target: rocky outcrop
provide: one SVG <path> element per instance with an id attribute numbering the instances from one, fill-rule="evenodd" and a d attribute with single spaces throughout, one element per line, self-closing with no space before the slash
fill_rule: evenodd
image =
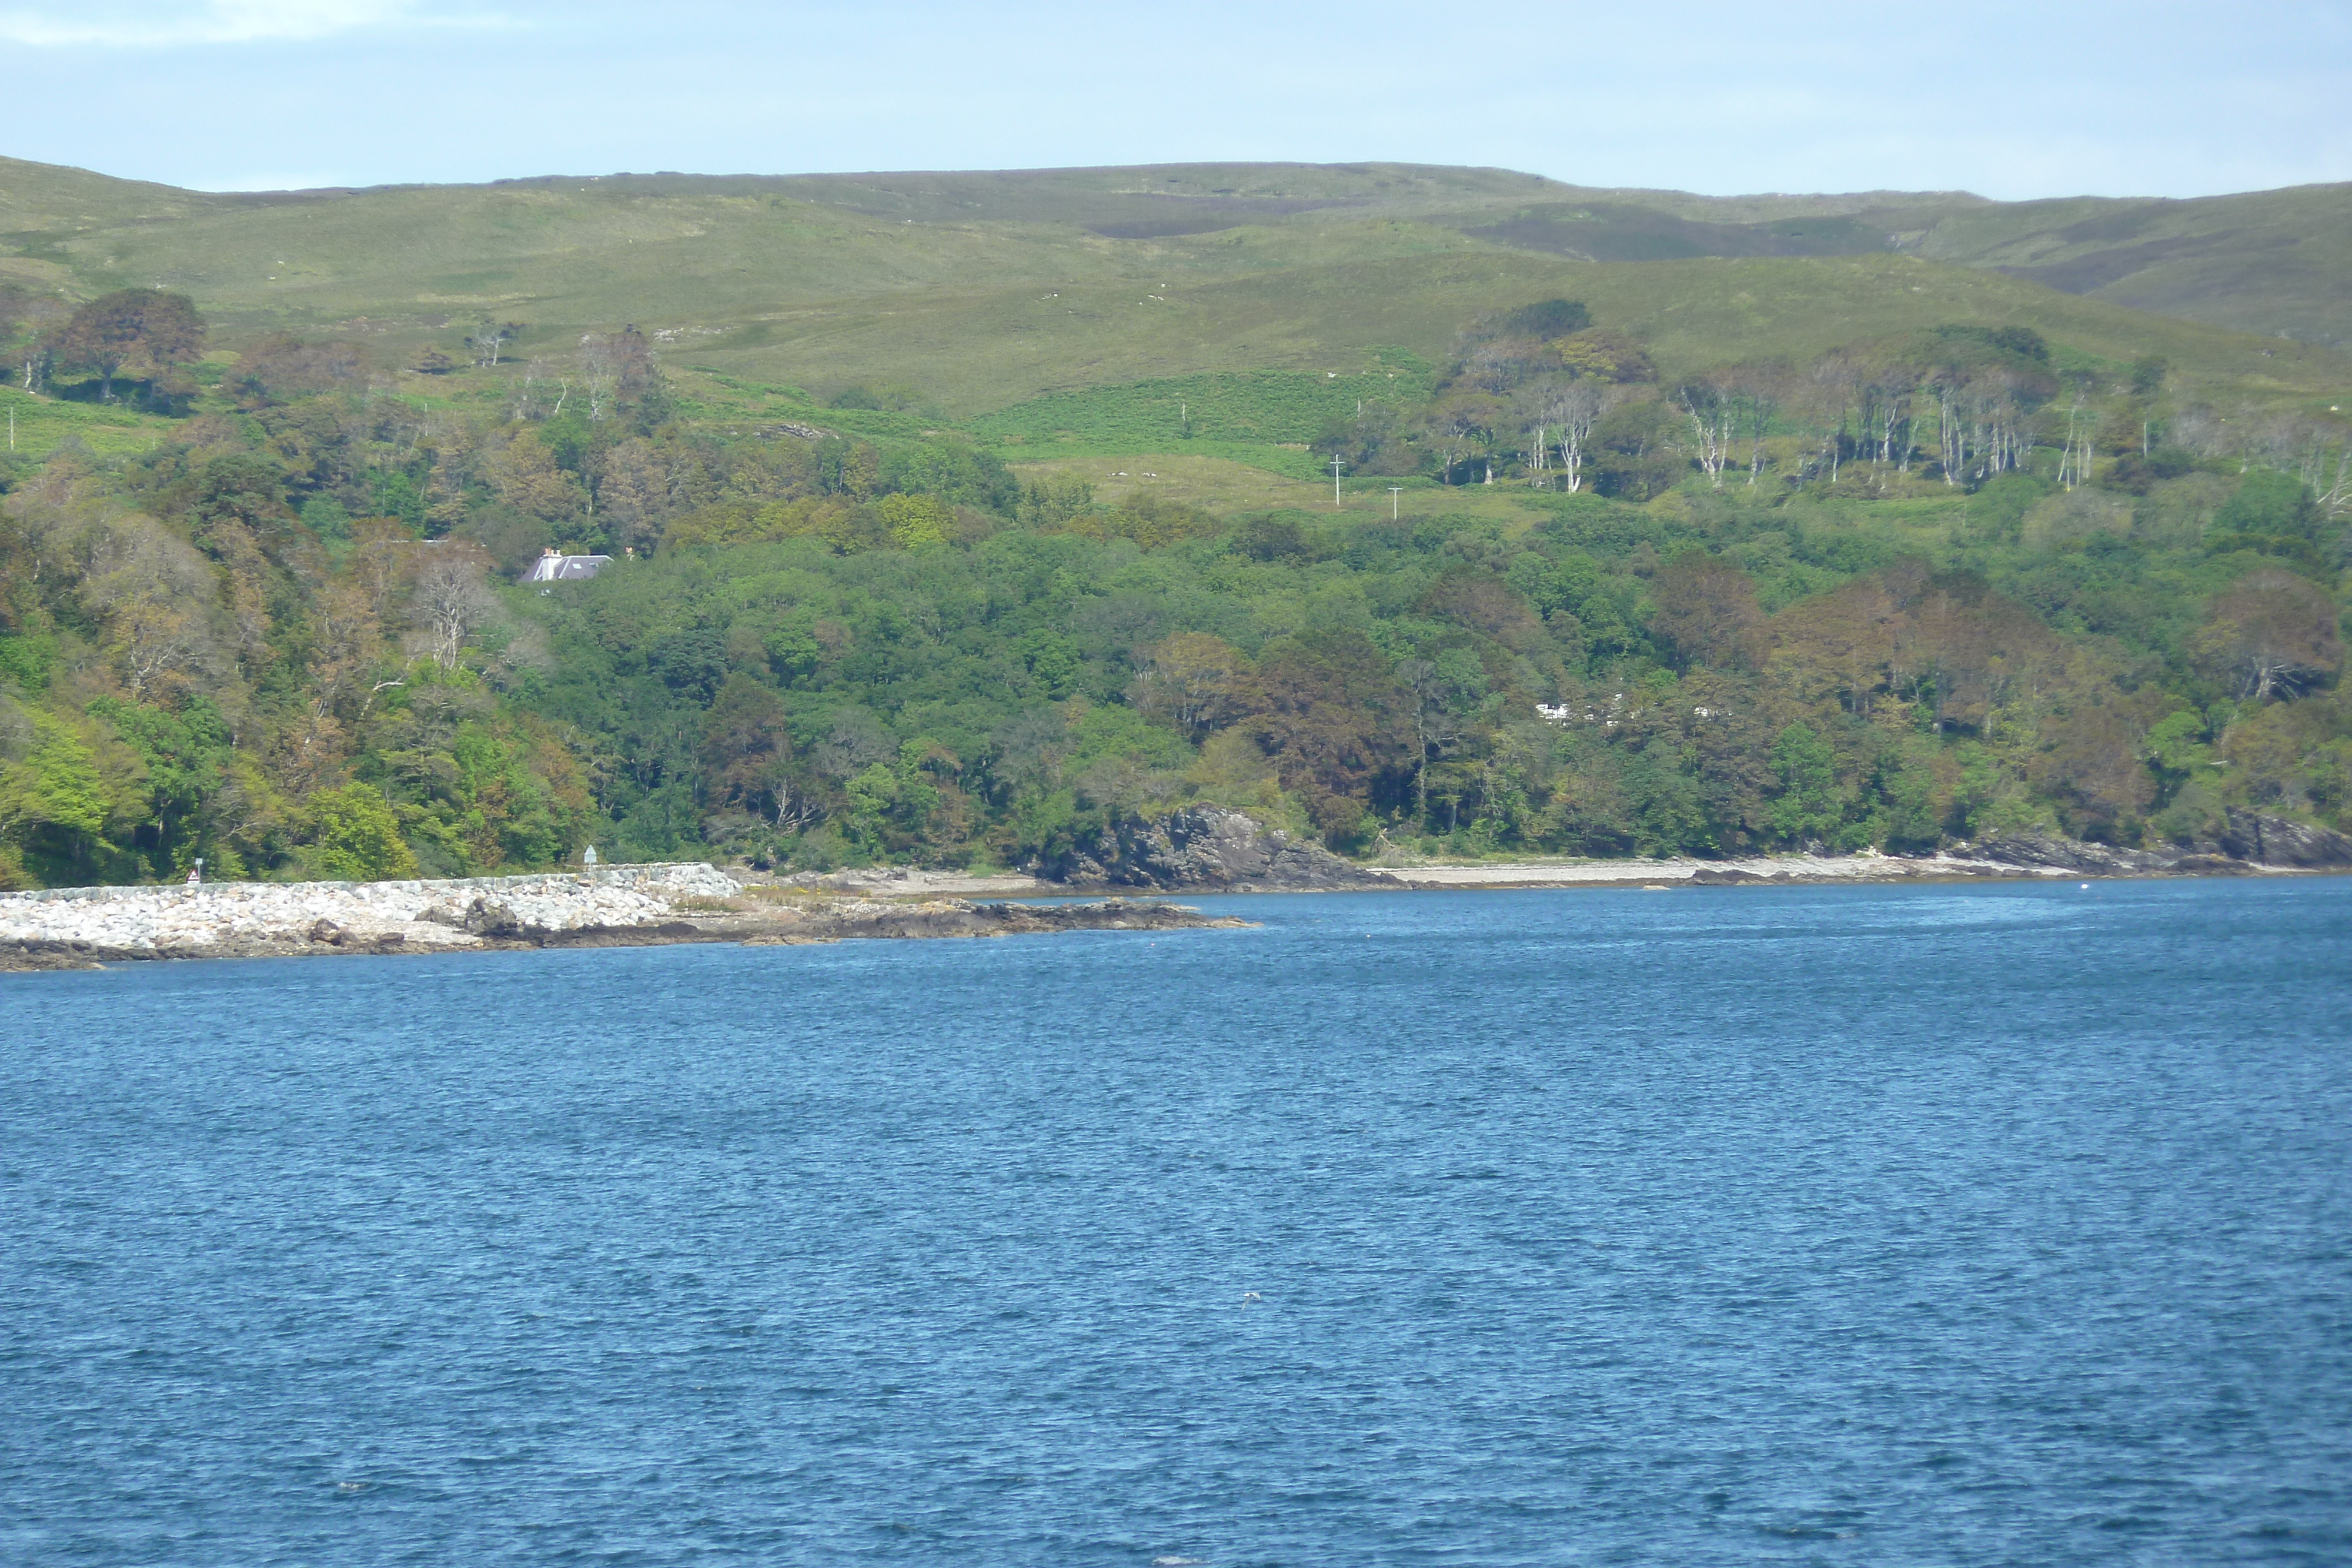
<path id="1" fill-rule="evenodd" d="M 1764 873 L 1749 871 L 1735 866 L 1717 867 L 1702 866 L 1688 873 L 1686 880 L 1694 885 L 1735 885 L 1745 883 L 1764 883 L 1785 882 L 1791 879 L 1789 873 Z"/>
<path id="2" fill-rule="evenodd" d="M 1318 891 L 1402 886 L 1394 878 L 1360 867 L 1316 845 L 1296 840 L 1282 831 L 1265 829 L 1244 813 L 1212 806 L 1192 806 L 1153 819 L 1124 821 L 1083 839 L 1071 851 L 1027 869 L 1034 874 L 1068 885 L 1231 892 Z"/>
<path id="3" fill-rule="evenodd" d="M 2228 810 L 2222 832 L 2211 839 L 2136 851 L 2038 833 L 2013 834 L 1986 841 L 1963 852 L 1983 861 L 2043 873 L 2113 876 L 2243 874 L 2259 870 L 2352 870 L 2352 836 L 2270 814 L 2233 807 Z"/>
<path id="4" fill-rule="evenodd" d="M 1960 852 L 1976 860 L 2032 872 L 2106 876 L 2153 875 L 2167 871 L 2180 855 L 2116 848 L 2042 833 L 2013 833 L 1985 841 Z"/>
<path id="5" fill-rule="evenodd" d="M 1139 931 L 1241 927 L 1250 924 L 1232 917 L 1212 918 L 1192 908 L 1154 902 L 1113 899 L 1080 904 L 1041 905 L 940 900 L 905 905 L 866 902 L 816 907 L 774 930 L 746 937 L 745 946 L 794 945 L 865 938 L 988 937 L 1087 930 Z"/>
<path id="6" fill-rule="evenodd" d="M 747 882 L 756 880 L 779 888 L 871 896 L 1005 897 L 1055 891 L 1048 884 L 1030 876 L 1013 873 L 887 865 L 821 872 L 801 872 L 759 878 L 748 866 L 742 875 Z"/>
<path id="7" fill-rule="evenodd" d="M 2227 811 L 2225 829 L 2211 849 L 2221 854 L 2265 866 L 2316 870 L 2352 868 L 2352 836 L 2272 815 L 2234 808 Z"/>

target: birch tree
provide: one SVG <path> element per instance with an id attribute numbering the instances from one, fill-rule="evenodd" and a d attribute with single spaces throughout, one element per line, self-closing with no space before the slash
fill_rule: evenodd
<path id="1" fill-rule="evenodd" d="M 443 541 L 430 548 L 426 560 L 416 573 L 412 597 L 414 611 L 427 634 L 429 653 L 442 670 L 454 670 L 461 661 L 465 648 L 498 614 L 499 605 L 486 582 L 488 561 L 486 553 L 459 542 Z"/>
<path id="2" fill-rule="evenodd" d="M 621 368 L 611 340 L 602 334 L 592 333 L 583 336 L 577 359 L 583 392 L 588 404 L 588 414 L 592 423 L 601 422 L 612 414 Z"/>
<path id="3" fill-rule="evenodd" d="M 36 392 L 47 383 L 53 364 L 56 341 L 71 313 L 62 304 L 43 297 L 35 296 L 25 298 L 16 309 L 14 323 L 0 323 L 0 330 L 11 325 L 22 335 L 14 353 L 17 382 L 22 390 Z"/>
<path id="4" fill-rule="evenodd" d="M 476 366 L 494 367 L 500 362 L 503 348 L 520 329 L 521 323 L 501 322 L 490 316 L 484 315 L 466 340 L 474 352 Z"/>
<path id="5" fill-rule="evenodd" d="M 1542 439 L 1557 444 L 1561 487 L 1571 494 L 1581 490 L 1585 482 L 1585 460 L 1594 426 L 1612 402 L 1612 388 L 1594 378 L 1580 378 L 1545 384 L 1535 404 Z"/>
<path id="6" fill-rule="evenodd" d="M 2094 455 L 2093 441 L 2098 423 L 2096 409 L 2087 403 L 2087 388 L 2079 381 L 2074 384 L 2066 413 L 2066 428 L 2057 477 L 2061 486 L 2069 492 L 2090 482 Z"/>
<path id="7" fill-rule="evenodd" d="M 1426 821 L 1428 800 L 1428 770 L 1432 760 L 1442 760 L 1453 754 L 1460 742 L 1460 727 L 1447 703 L 1455 687 L 1433 661 L 1414 656 L 1399 662 L 1393 678 L 1412 698 L 1408 713 L 1415 744 L 1414 792 L 1416 816 Z"/>
<path id="8" fill-rule="evenodd" d="M 1693 430 L 1696 445 L 1694 455 L 1714 488 L 1722 489 L 1722 472 L 1728 460 L 1738 422 L 1737 403 L 1715 380 L 1685 383 L 1676 390 L 1675 400 L 1685 413 Z"/>

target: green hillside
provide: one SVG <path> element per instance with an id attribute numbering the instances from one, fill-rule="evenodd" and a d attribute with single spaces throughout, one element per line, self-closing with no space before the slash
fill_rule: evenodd
<path id="1" fill-rule="evenodd" d="M 1910 851 L 2026 828 L 2133 842 L 2219 843 L 2247 808 L 2352 828 L 2352 704 L 2340 682 L 2352 610 L 2352 354 L 2277 337 L 2263 308 L 2319 321 L 2334 306 L 2328 190 L 2189 204 L 1991 204 L 1948 193 L 1714 198 L 1573 189 L 1505 171 L 1255 166 L 797 177 L 545 179 L 481 186 L 214 196 L 0 163 L 0 413 L 15 437 L 0 458 L 0 885 L 226 876 L 398 876 L 706 853 L 795 868 L 886 859 L 1053 865 L 1089 835 L 1189 800 L 1241 806 L 1353 852 L 1719 854 L 1817 845 Z M 611 557 L 602 576 L 542 591 L 518 581 L 547 549 Z M 2171 315 L 2112 297 L 2163 285 Z"/>
<path id="2" fill-rule="evenodd" d="M 2122 305 L 2241 330 L 2338 345 L 2352 340 L 2352 184 L 2329 184 L 2185 201 L 2082 199 L 1970 207 L 1949 212 L 1923 232 L 1905 237 L 1906 247 L 1931 257 L 2002 270 L 2010 275 Z"/>

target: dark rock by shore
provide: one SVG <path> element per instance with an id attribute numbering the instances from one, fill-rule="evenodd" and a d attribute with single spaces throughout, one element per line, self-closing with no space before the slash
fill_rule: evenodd
<path id="1" fill-rule="evenodd" d="M 2271 815 L 2231 808 L 2228 812 L 2225 830 L 2210 848 L 2214 852 L 2261 865 L 2317 870 L 2352 867 L 2352 836 Z"/>
<path id="2" fill-rule="evenodd" d="M 839 911 L 815 911 L 786 929 L 764 932 L 744 938 L 747 946 L 787 945 L 867 938 L 988 937 L 1089 930 L 1138 931 L 1243 927 L 1251 924 L 1233 917 L 1210 917 L 1188 906 L 1116 898 L 1081 904 L 1045 905 L 940 900 L 914 904 L 862 905 Z"/>
<path id="3" fill-rule="evenodd" d="M 1209 892 L 1327 891 L 1402 886 L 1394 877 L 1357 865 L 1315 844 L 1299 841 L 1280 830 L 1266 830 L 1244 813 L 1212 806 L 1193 806 L 1150 821 L 1126 821 L 1084 839 L 1069 852 L 1030 868 L 1034 874 L 1076 888 L 1142 887 Z"/>
<path id="4" fill-rule="evenodd" d="M 2223 831 L 2211 840 L 2139 850 L 2115 847 L 2040 834 L 2014 834 L 1986 841 L 1965 852 L 1979 860 L 2025 870 L 2115 876 L 2247 874 L 2261 870 L 2328 870 L 2352 868 L 2352 836 L 2273 815 L 2231 808 Z"/>

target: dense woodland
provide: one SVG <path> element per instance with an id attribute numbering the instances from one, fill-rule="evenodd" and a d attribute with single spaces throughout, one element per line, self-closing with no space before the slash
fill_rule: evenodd
<path id="1" fill-rule="evenodd" d="M 2351 457 L 2334 420 L 2206 405 L 2159 361 L 2102 367 L 2023 329 L 1958 327 L 1663 381 L 1640 341 L 1559 299 L 1474 322 L 1427 382 L 1324 429 L 1314 459 L 1418 488 L 1517 486 L 1516 522 L 1478 509 L 1219 516 L 1067 479 L 1025 484 L 966 434 L 846 437 L 813 425 L 730 431 L 679 409 L 646 337 L 626 326 L 516 362 L 499 320 L 396 369 L 499 389 L 495 413 L 423 413 L 358 343 L 265 337 L 224 364 L 186 298 L 131 290 L 73 308 L 0 291 L 12 382 L 41 397 L 129 402 L 172 417 L 170 436 L 138 456 L 101 459 L 70 443 L 0 472 L 0 886 L 215 877 L 460 875 L 604 858 L 721 857 L 803 869 L 886 859 L 1002 866 L 1039 862 L 1108 821 L 1202 799 L 1241 806 L 1353 852 L 1725 854 L 1811 845 L 1906 852 L 2033 827 L 2121 843 L 2197 840 L 2239 802 L 2352 827 L 2352 719 L 2337 685 Z M 594 581 L 515 585 L 548 547 L 620 558 Z M 840 408 L 919 405 L 918 393 L 849 389 Z"/>

